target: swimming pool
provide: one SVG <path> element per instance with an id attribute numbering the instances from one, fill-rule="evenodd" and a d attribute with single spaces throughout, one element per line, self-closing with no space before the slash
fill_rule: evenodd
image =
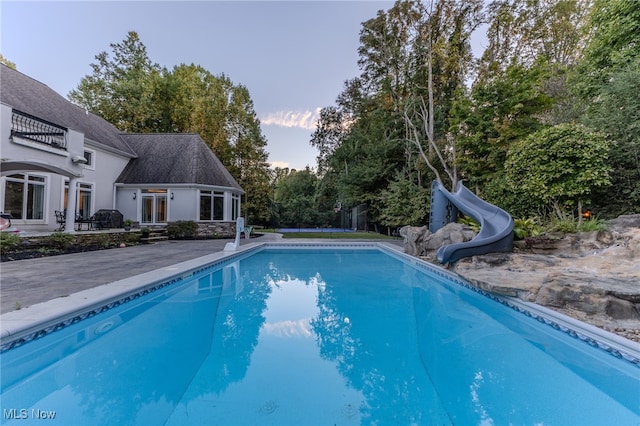
<path id="1" fill-rule="evenodd" d="M 11 339 L 3 340 L 2 367 L 2 424 L 40 422 L 37 416 L 55 417 L 46 424 L 143 424 L 147 425 L 256 424 L 632 424 L 640 423 L 640 369 L 634 356 L 615 356 L 603 345 L 570 336 L 571 331 L 518 311 L 519 305 L 507 305 L 474 290 L 440 270 L 375 244 L 324 247 L 301 244 L 273 245 L 258 247 L 168 280 L 126 297 L 126 303 L 111 300 L 102 313 L 76 315 L 66 326 L 27 343 L 11 345 Z"/>

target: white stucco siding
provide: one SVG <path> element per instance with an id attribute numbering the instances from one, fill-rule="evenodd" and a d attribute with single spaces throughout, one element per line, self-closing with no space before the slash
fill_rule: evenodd
<path id="1" fill-rule="evenodd" d="M 173 195 L 173 199 L 169 198 L 169 221 L 186 220 L 196 221 L 199 219 L 197 209 L 198 190 L 194 188 L 169 188 L 169 193 Z"/>
<path id="2" fill-rule="evenodd" d="M 3 176 L 15 172 L 34 170 L 49 171 L 55 172 L 69 176 L 81 176 L 84 171 L 83 165 L 76 160 L 83 157 L 84 134 L 68 128 L 65 133 L 66 149 L 56 148 L 45 143 L 41 143 L 18 136 L 12 136 L 12 117 L 13 111 L 11 107 L 0 103 L 0 150 L 2 162 Z"/>
<path id="3" fill-rule="evenodd" d="M 138 193 L 139 191 L 137 189 L 129 188 L 116 188 L 115 201 L 115 208 L 122 213 L 125 220 L 129 219 L 133 221 L 141 221 L 138 213 L 137 203 L 139 202 Z M 133 196 L 134 192 L 136 194 L 136 198 L 134 201 Z"/>
<path id="4" fill-rule="evenodd" d="M 84 176 L 81 180 L 94 183 L 94 192 L 95 202 L 94 200 L 95 211 L 102 209 L 115 209 L 117 204 L 114 191 L 114 183 L 128 162 L 129 158 L 115 154 L 99 148 L 91 144 L 87 144 L 87 148 L 93 152 L 93 167 L 88 166 L 84 168 Z"/>

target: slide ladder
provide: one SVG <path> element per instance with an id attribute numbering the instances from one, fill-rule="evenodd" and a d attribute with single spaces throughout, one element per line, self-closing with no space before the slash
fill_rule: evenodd
<path id="1" fill-rule="evenodd" d="M 453 193 L 449 191 L 438 181 L 434 181 L 432 185 L 431 208 L 429 228 L 430 232 L 434 233 L 448 223 L 455 222 L 460 211 L 476 220 L 480 225 L 480 231 L 471 241 L 446 245 L 439 248 L 437 252 L 437 259 L 441 264 L 454 262 L 462 258 L 477 255 L 496 252 L 510 252 L 513 247 L 513 232 L 514 222 L 512 217 L 504 210 L 481 199 L 459 182 L 457 190 Z"/>

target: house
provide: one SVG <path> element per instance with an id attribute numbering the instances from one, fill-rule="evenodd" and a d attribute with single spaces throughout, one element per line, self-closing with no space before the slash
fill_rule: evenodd
<path id="1" fill-rule="evenodd" d="M 51 231 L 57 227 L 55 211 L 66 211 L 65 231 L 74 233 L 74 224 L 78 218 L 86 220 L 99 210 L 119 210 L 124 218 L 139 222 L 143 226 L 165 225 L 170 222 L 188 220 L 197 222 L 204 233 L 232 234 L 234 222 L 239 215 L 243 190 L 215 155 L 197 134 L 125 134 L 103 119 L 73 104 L 44 84 L 0 63 L 0 211 L 11 215 L 12 223 L 21 229 Z M 67 205 L 74 205 L 75 209 L 67 209 Z"/>

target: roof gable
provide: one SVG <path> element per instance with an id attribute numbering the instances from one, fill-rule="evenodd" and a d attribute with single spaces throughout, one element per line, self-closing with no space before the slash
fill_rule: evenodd
<path id="1" fill-rule="evenodd" d="M 240 186 L 198 134 L 122 134 L 123 138 L 134 150 L 138 154 L 138 158 L 132 159 L 125 168 L 116 181 L 117 183 L 130 184 L 199 184 L 226 187 L 242 190 Z"/>
<path id="2" fill-rule="evenodd" d="M 121 152 L 131 157 L 135 157 L 135 153 L 121 137 L 121 132 L 114 126 L 102 118 L 75 105 L 46 85 L 28 76 L 10 68 L 0 63 L 0 101 L 15 109 L 66 128 L 72 129 L 83 133 L 86 138 Z"/>

